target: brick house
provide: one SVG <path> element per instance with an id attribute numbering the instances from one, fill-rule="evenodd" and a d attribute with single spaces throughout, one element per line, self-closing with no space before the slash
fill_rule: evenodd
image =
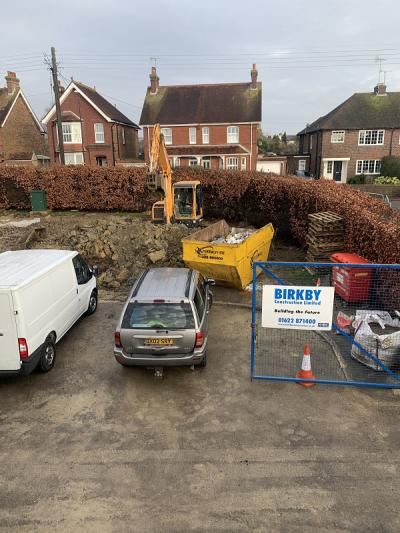
<path id="1" fill-rule="evenodd" d="M 154 66 L 150 75 L 150 86 L 147 90 L 140 121 L 143 130 L 145 159 L 148 164 L 153 124 L 160 123 L 172 166 L 202 166 L 206 168 L 222 168 L 247 170 L 256 168 L 258 151 L 257 144 L 257 131 L 261 122 L 261 101 L 262 85 L 257 79 L 256 65 L 251 71 L 251 83 L 240 83 L 168 86 L 161 86 Z"/>
<path id="2" fill-rule="evenodd" d="M 339 182 L 346 183 L 348 177 L 362 174 L 370 176 L 380 175 L 381 161 L 384 156 L 400 156 L 400 92 L 386 92 L 386 85 L 379 83 L 371 93 L 356 93 L 329 113 L 314 122 L 299 133 L 299 155 L 309 155 L 309 169 L 315 176 L 333 180 Z"/>
<path id="3" fill-rule="evenodd" d="M 49 160 L 45 132 L 41 124 L 20 87 L 20 80 L 16 77 L 16 73 L 9 71 L 5 77 L 6 83 L 6 87 L 0 89 L 0 164 L 13 165 L 37 165 L 46 164 Z"/>
<path id="4" fill-rule="evenodd" d="M 139 127 L 96 91 L 96 90 L 80 82 L 72 80 L 66 89 L 60 88 L 60 105 L 61 109 L 65 159 L 65 164 L 79 164 L 107 166 L 134 164 L 138 156 L 138 133 Z M 59 152 L 55 104 L 48 112 L 42 122 L 47 125 L 50 157 L 53 163 L 59 162 Z"/>

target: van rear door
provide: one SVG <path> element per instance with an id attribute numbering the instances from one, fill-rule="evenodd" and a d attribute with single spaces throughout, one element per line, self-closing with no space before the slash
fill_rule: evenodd
<path id="1" fill-rule="evenodd" d="M 10 293 L 0 293 L 0 371 L 20 370 L 20 360 L 18 346 L 18 338 L 16 324 L 13 309 L 11 297 Z"/>

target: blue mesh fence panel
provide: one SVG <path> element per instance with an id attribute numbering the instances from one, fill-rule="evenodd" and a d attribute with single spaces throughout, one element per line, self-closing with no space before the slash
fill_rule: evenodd
<path id="1" fill-rule="evenodd" d="M 313 373 L 317 381 L 383 387 L 400 387 L 400 265 L 352 265 L 331 263 L 285 263 L 267 262 L 253 264 L 253 310 L 252 333 L 251 377 L 255 379 L 272 379 L 295 380 L 302 363 L 304 345 L 309 345 L 311 350 L 311 360 Z M 302 287 L 335 287 L 332 330 L 323 331 L 292 329 L 267 328 L 262 326 L 262 285 L 280 285 Z M 256 279 L 255 271 L 262 272 Z"/>

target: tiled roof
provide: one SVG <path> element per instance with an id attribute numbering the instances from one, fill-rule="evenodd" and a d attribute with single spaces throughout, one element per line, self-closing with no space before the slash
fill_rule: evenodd
<path id="1" fill-rule="evenodd" d="M 299 134 L 320 130 L 359 129 L 390 128 L 400 128 L 400 92 L 389 92 L 384 95 L 377 95 L 374 93 L 356 93 L 325 116 L 321 117 L 302 130 Z"/>
<path id="2" fill-rule="evenodd" d="M 94 89 L 80 82 L 74 81 L 74 83 L 95 105 L 108 117 L 113 121 L 137 128 L 139 129 L 137 125 L 132 121 L 128 118 L 113 105 L 102 96 Z"/>
<path id="3" fill-rule="evenodd" d="M 216 155 L 245 154 L 250 154 L 245 148 L 240 145 L 191 145 L 189 146 L 167 146 L 168 155 L 173 156 L 205 156 Z"/>
<path id="4" fill-rule="evenodd" d="M 166 125 L 181 124 L 201 124 L 224 123 L 261 122 L 261 100 L 262 84 L 258 81 L 256 89 L 251 89 L 250 83 L 172 86 L 159 86 L 157 94 L 150 94 L 150 87 L 147 91 L 140 120 L 140 125 L 150 125 L 158 123 Z"/>
<path id="5" fill-rule="evenodd" d="M 10 95 L 9 96 L 7 88 L 0 88 L 0 125 L 2 124 L 16 97 L 19 91 L 14 91 L 14 93 Z"/>
<path id="6" fill-rule="evenodd" d="M 102 96 L 94 89 L 78 81 L 72 82 L 100 109 L 103 113 L 113 121 L 137 128 L 139 129 L 137 125 L 128 118 L 113 105 Z"/>

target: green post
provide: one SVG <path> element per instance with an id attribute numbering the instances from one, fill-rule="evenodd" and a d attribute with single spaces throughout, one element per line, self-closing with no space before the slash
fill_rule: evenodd
<path id="1" fill-rule="evenodd" d="M 46 192 L 43 190 L 32 190 L 30 194 L 30 198 L 32 211 L 36 212 L 39 211 L 47 211 Z"/>

